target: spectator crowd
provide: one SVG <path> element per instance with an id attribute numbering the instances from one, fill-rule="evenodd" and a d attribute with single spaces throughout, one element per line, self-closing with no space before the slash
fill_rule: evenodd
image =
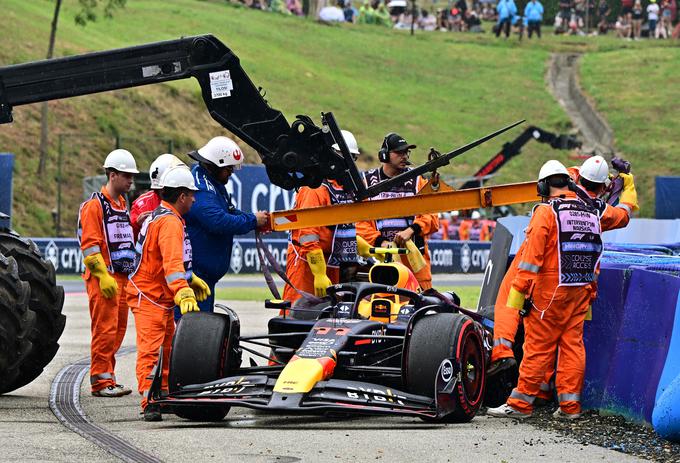
<path id="1" fill-rule="evenodd" d="M 504 35 L 507 39 L 511 34 L 541 37 L 541 25 L 552 25 L 555 34 L 578 35 L 603 35 L 612 32 L 618 37 L 630 40 L 670 38 L 680 38 L 680 22 L 676 26 L 677 0 L 555 0 L 556 6 L 543 0 L 555 12 L 549 17 L 541 0 L 463 0 L 433 1 L 428 8 L 411 0 L 353 0 L 281 0 L 234 0 L 252 8 L 299 16 L 312 16 L 325 23 L 337 23 L 342 22 L 371 25 L 401 29 L 415 29 L 427 31 L 461 32 L 482 33 L 488 30 L 498 36 Z"/>

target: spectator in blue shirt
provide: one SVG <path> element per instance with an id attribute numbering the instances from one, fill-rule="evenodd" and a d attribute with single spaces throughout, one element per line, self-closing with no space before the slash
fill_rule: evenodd
<path id="1" fill-rule="evenodd" d="M 544 10 L 542 4 L 537 0 L 530 0 L 525 7 L 524 12 L 524 16 L 527 26 L 528 36 L 529 40 L 532 36 L 533 32 L 536 32 L 538 38 L 541 38 L 541 31 L 540 27 L 543 19 L 543 14 Z"/>
<path id="2" fill-rule="evenodd" d="M 513 19 L 517 13 L 517 8 L 513 0 L 499 0 L 496 8 L 498 16 L 498 21 L 495 28 L 496 33 L 496 37 L 499 37 L 502 30 L 505 34 L 507 40 L 510 34 L 511 24 L 513 23 Z"/>
<path id="3" fill-rule="evenodd" d="M 198 304 L 201 311 L 213 312 L 215 285 L 229 270 L 234 235 L 241 235 L 257 229 L 267 228 L 268 212 L 247 213 L 236 209 L 226 188 L 227 183 L 234 169 L 238 169 L 244 160 L 244 155 L 236 143 L 227 137 L 219 136 L 212 139 L 203 147 L 188 154 L 199 163 L 193 167 L 192 172 L 196 186 L 195 201 L 190 212 L 185 217 L 187 230 L 191 244 L 193 271 L 209 285 L 212 294 L 209 298 Z"/>

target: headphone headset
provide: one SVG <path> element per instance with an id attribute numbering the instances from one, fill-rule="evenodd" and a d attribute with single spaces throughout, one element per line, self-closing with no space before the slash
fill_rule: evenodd
<path id="1" fill-rule="evenodd" d="M 537 183 L 537 192 L 540 197 L 542 197 L 546 198 L 550 196 L 550 184 L 547 177 L 543 179 L 539 180 Z"/>
<path id="2" fill-rule="evenodd" d="M 537 192 L 539 196 L 546 198 L 550 196 L 550 186 L 562 187 L 566 186 L 570 190 L 577 193 L 581 190 L 570 177 L 566 180 L 566 184 L 562 185 L 560 183 L 562 182 L 553 182 L 552 186 L 550 180 L 552 176 L 537 181 Z M 555 186 L 554 183 L 558 183 Z"/>
<path id="3" fill-rule="evenodd" d="M 380 162 L 384 163 L 388 163 L 390 158 L 389 155 L 389 148 L 387 142 L 389 137 L 396 134 L 393 132 L 389 132 L 384 138 L 380 149 L 378 153 L 378 157 Z"/>

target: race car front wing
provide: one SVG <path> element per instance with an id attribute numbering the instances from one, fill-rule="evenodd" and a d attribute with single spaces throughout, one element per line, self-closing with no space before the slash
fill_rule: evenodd
<path id="1" fill-rule="evenodd" d="M 443 361 L 437 374 L 435 398 L 408 393 L 380 385 L 358 381 L 334 379 L 319 382 L 308 393 L 284 393 L 273 391 L 277 379 L 263 374 L 249 375 L 237 375 L 202 384 L 187 385 L 166 395 L 161 390 L 162 354 L 153 372 L 153 381 L 149 393 L 149 402 L 167 406 L 191 406 L 228 405 L 263 410 L 279 414 L 321 414 L 332 412 L 355 414 L 381 415 L 388 414 L 435 418 L 442 417 L 452 412 L 457 406 L 451 394 L 460 378 L 460 368 L 452 358 Z"/>

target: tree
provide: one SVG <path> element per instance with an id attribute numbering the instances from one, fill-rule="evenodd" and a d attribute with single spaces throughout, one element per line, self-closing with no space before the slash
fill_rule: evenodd
<path id="1" fill-rule="evenodd" d="M 41 176 L 44 172 L 47 156 L 48 134 L 48 102 L 43 102 L 41 108 L 40 156 L 37 174 Z M 78 0 L 81 9 L 74 18 L 77 25 L 85 26 L 89 22 L 95 22 L 97 19 L 97 9 L 100 3 L 104 3 L 104 0 Z M 53 55 L 59 16 L 62 0 L 56 0 L 54 13 L 52 21 L 47 54 L 47 59 L 51 59 Z M 106 4 L 103 8 L 105 18 L 113 18 L 113 11 L 117 8 L 123 8 L 128 0 L 106 0 Z"/>

